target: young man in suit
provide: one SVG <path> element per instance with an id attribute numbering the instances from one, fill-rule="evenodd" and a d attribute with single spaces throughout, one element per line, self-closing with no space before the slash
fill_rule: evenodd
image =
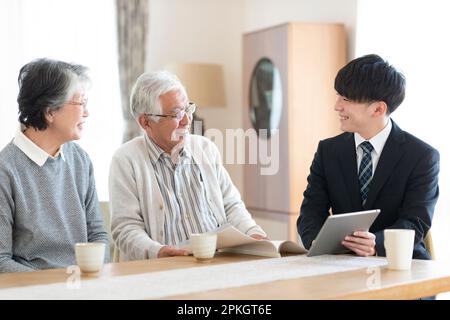
<path id="1" fill-rule="evenodd" d="M 320 141 L 311 166 L 307 186 L 297 222 L 298 232 L 306 248 L 310 247 L 331 210 L 333 214 L 372 209 L 382 209 L 380 213 L 368 232 L 356 232 L 343 240 L 343 245 L 360 256 L 385 255 L 383 230 L 395 228 L 416 230 L 413 257 L 420 259 L 431 259 L 430 255 L 424 244 L 424 239 L 431 226 L 434 209 L 438 196 L 439 153 L 431 146 L 399 128 L 390 116 L 403 101 L 405 94 L 405 77 L 380 57 L 372 54 L 355 59 L 341 69 L 335 79 L 335 87 L 338 97 L 334 108 L 338 113 L 343 133 L 335 137 Z"/>

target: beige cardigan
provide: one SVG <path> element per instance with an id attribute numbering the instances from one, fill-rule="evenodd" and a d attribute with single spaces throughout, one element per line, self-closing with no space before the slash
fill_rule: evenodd
<path id="1" fill-rule="evenodd" d="M 122 145 L 113 156 L 110 169 L 109 185 L 110 208 L 112 217 L 111 227 L 113 240 L 120 251 L 120 260 L 138 260 L 156 258 L 159 251 L 162 246 L 163 223 L 165 206 L 148 153 L 149 136 L 145 134 Z M 257 225 L 247 210 L 221 161 L 221 156 L 216 146 L 209 140 L 199 135 L 190 135 L 186 140 L 185 146 L 199 166 L 204 180 L 207 200 L 213 209 L 220 213 L 223 220 L 219 221 L 221 225 L 228 222 L 244 233 L 266 235 L 262 229 Z"/>

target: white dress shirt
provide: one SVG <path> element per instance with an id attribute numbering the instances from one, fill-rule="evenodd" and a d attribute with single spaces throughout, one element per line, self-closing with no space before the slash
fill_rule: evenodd
<path id="1" fill-rule="evenodd" d="M 374 149 L 372 150 L 371 155 L 373 167 L 372 170 L 372 178 L 375 171 L 381 154 L 390 133 L 392 128 L 392 124 L 389 118 L 388 124 L 376 135 L 369 140 L 365 140 L 361 135 L 355 132 L 354 136 L 357 158 L 357 168 L 359 168 L 362 159 L 363 153 L 362 147 L 359 145 L 363 142 L 366 141 L 370 142 Z"/>

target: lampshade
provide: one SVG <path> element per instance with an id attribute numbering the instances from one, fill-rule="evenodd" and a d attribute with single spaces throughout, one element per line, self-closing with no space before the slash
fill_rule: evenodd
<path id="1" fill-rule="evenodd" d="M 226 107 L 225 97 L 224 78 L 223 66 L 216 64 L 185 64 L 172 64 L 166 67 L 167 70 L 177 75 L 180 80 L 186 88 L 189 98 L 192 101 L 199 107 Z"/>

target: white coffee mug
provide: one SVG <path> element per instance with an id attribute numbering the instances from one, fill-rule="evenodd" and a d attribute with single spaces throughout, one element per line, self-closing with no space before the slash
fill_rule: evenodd
<path id="1" fill-rule="evenodd" d="M 388 261 L 388 269 L 397 270 L 409 270 L 411 266 L 414 245 L 415 231 L 407 229 L 385 229 L 384 232 L 384 244 L 386 252 L 386 256 Z"/>
<path id="2" fill-rule="evenodd" d="M 105 243 L 99 242 L 94 242 L 90 243 L 76 243 L 75 248 L 75 252 L 77 264 L 82 272 L 89 273 L 93 272 L 97 272 L 101 270 L 103 266 L 105 253 Z"/>
<path id="3" fill-rule="evenodd" d="M 198 261 L 205 262 L 209 262 L 214 256 L 216 250 L 217 234 L 202 233 L 204 234 L 191 234 L 190 238 L 191 248 L 194 256 Z"/>

